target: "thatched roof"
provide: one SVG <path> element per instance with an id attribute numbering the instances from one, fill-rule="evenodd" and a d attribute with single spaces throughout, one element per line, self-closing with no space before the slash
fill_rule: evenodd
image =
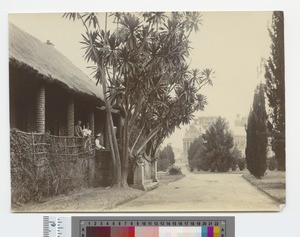
<path id="1" fill-rule="evenodd" d="M 52 46 L 42 42 L 10 23 L 9 26 L 9 54 L 10 62 L 28 66 L 30 68 L 36 71 L 47 80 L 62 83 L 74 92 L 81 93 L 103 99 L 103 95 L 100 86 L 96 86 L 96 83 L 86 75 L 67 58 Z"/>

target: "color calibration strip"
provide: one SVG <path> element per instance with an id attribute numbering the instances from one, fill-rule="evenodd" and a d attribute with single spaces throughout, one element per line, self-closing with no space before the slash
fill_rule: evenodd
<path id="1" fill-rule="evenodd" d="M 185 227 L 158 227 L 154 226 L 152 227 L 146 226 L 136 227 L 130 226 L 132 227 L 106 227 L 108 226 L 99 227 L 87 226 L 85 232 L 83 229 L 81 237 L 225 237 L 225 229 L 219 226 L 197 227 L 193 227 L 189 226 Z"/>
<path id="2" fill-rule="evenodd" d="M 233 237 L 233 235 L 228 235 L 226 231 L 226 225 L 227 219 L 216 218 L 212 219 L 205 218 L 185 219 L 172 218 L 163 220 L 162 218 L 156 220 L 149 217 L 149 219 L 117 219 L 95 219 L 91 218 L 78 220 L 80 224 L 79 236 L 82 237 L 228 237 Z M 233 223 L 232 218 L 230 223 Z"/>

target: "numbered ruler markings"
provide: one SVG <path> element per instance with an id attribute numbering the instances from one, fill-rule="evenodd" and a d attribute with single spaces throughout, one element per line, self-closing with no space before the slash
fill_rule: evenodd
<path id="1" fill-rule="evenodd" d="M 80 221 L 81 227 L 94 226 L 221 226 L 225 227 L 226 225 L 226 220 L 221 220 L 215 221 L 217 220 L 194 221 L 155 221 L 127 220 L 128 221 L 120 220 L 101 220 L 103 221 L 95 220 L 82 220 Z"/>

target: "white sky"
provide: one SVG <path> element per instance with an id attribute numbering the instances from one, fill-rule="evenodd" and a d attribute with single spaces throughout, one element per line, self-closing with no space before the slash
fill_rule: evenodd
<path id="1" fill-rule="evenodd" d="M 267 29 L 271 22 L 272 12 L 203 12 L 203 24 L 200 28 L 200 31 L 191 35 L 192 47 L 191 60 L 191 67 L 200 69 L 211 68 L 216 72 L 213 81 L 213 87 L 207 87 L 201 92 L 207 96 L 209 104 L 205 109 L 205 111 L 197 112 L 195 116 L 219 115 L 225 117 L 231 124 L 237 113 L 243 116 L 247 116 L 252 103 L 254 89 L 260 81 L 257 75 L 257 68 L 259 67 L 261 59 L 268 57 L 270 49 L 270 40 Z M 61 18 L 62 14 L 16 14 L 10 16 L 9 20 L 22 29 L 44 42 L 48 39 L 54 43 L 55 47 L 66 56 L 86 74 L 90 74 L 86 63 L 83 58 L 84 51 L 81 48 L 81 34 L 84 30 L 80 22 L 73 22 Z M 172 143 L 174 147 L 182 148 L 182 139 L 186 126 L 177 131 L 164 143 Z"/>

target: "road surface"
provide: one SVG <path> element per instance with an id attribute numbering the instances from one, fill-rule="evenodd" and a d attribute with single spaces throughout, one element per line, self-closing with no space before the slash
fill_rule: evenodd
<path id="1" fill-rule="evenodd" d="M 225 211 L 279 211 L 280 209 L 278 203 L 267 195 L 259 190 L 244 179 L 241 174 L 223 173 L 196 173 L 186 172 L 186 176 L 182 179 L 157 188 L 140 197 L 122 205 L 118 206 L 110 211 L 123 212 L 140 212 L 144 211 L 164 212 L 168 211 L 173 212 L 196 211 L 194 212 L 216 211 L 220 212 Z"/>

